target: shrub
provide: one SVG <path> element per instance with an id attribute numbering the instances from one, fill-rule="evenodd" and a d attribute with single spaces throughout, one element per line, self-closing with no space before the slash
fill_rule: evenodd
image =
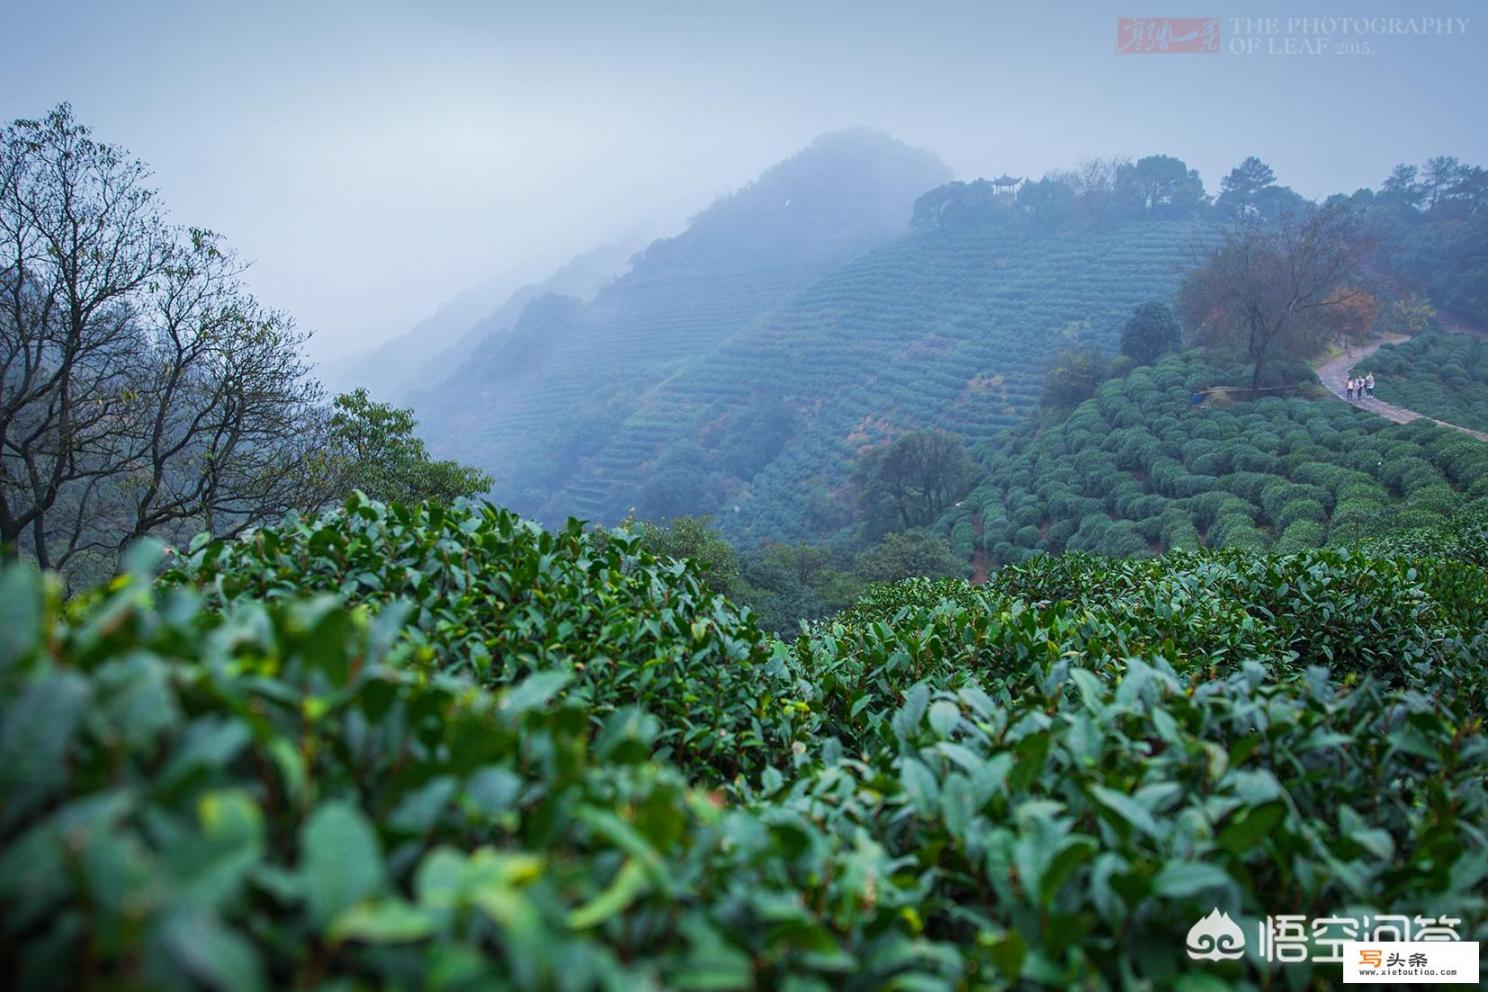
<path id="1" fill-rule="evenodd" d="M 1321 524 L 1327 519 L 1327 514 L 1322 504 L 1312 499 L 1302 498 L 1289 501 L 1279 510 L 1275 521 L 1278 528 L 1287 529 L 1295 522 L 1302 521 L 1309 521 Z"/>
<path id="2" fill-rule="evenodd" d="M 788 745 L 768 732 L 770 697 L 760 689 L 757 674 L 768 662 L 764 636 L 742 614 L 705 584 L 694 566 L 656 558 L 642 549 L 640 538 L 620 531 L 590 536 L 576 521 L 554 534 L 507 511 L 473 504 L 386 506 L 353 495 L 340 511 L 259 530 L 240 541 L 199 541 L 162 580 L 167 586 L 199 589 L 217 610 L 239 602 L 272 602 L 321 592 L 368 609 L 409 602 L 413 609 L 397 635 L 442 672 L 466 674 L 489 686 L 507 686 L 540 671 L 573 673 L 572 691 L 601 719 L 625 705 L 641 704 L 668 723 L 664 741 L 681 764 L 731 774 Z M 643 664 L 651 674 L 641 685 L 624 685 L 622 673 Z"/>
<path id="3" fill-rule="evenodd" d="M 1206 536 L 1207 547 L 1253 551 L 1264 551 L 1269 543 L 1264 533 L 1256 528 L 1248 515 L 1232 513 L 1221 515 L 1209 529 Z"/>
<path id="4" fill-rule="evenodd" d="M 132 556 L 129 576 L 64 603 L 56 585 L 19 566 L 0 575 L 0 973 L 20 989 L 249 987 L 734 988 L 1184 987 L 1255 984 L 1245 961 L 1197 967 L 1181 951 L 1187 928 L 1217 905 L 1246 920 L 1275 912 L 1278 891 L 1303 908 L 1401 907 L 1458 918 L 1464 939 L 1483 940 L 1488 912 L 1488 743 L 1479 717 L 1488 681 L 1488 506 L 1440 531 L 1405 535 L 1351 554 L 1316 549 L 1285 557 L 1214 551 L 1137 560 L 1038 555 L 979 586 L 921 579 L 879 588 L 790 644 L 762 645 L 747 618 L 702 586 L 690 565 L 653 559 L 625 534 L 545 533 L 495 509 L 387 509 L 355 501 L 339 514 L 197 549 L 153 584 L 148 553 Z M 690 736 L 701 721 L 735 732 L 728 755 Z M 1333 965 L 1289 965 L 1299 987 L 1333 981 Z M 1227 512 L 1216 525 L 1253 530 L 1248 515 Z M 1088 519 L 1112 538 L 1132 524 Z M 473 660 L 486 640 L 500 646 L 485 665 Z"/>
<path id="5" fill-rule="evenodd" d="M 1116 521 L 1106 528 L 1102 536 L 1098 550 L 1103 555 L 1116 558 L 1134 556 L 1148 553 L 1148 541 L 1131 521 Z"/>
<path id="6" fill-rule="evenodd" d="M 1286 527 L 1273 546 L 1275 553 L 1292 553 L 1322 546 L 1327 536 L 1327 530 L 1322 524 L 1311 519 L 1297 519 Z"/>

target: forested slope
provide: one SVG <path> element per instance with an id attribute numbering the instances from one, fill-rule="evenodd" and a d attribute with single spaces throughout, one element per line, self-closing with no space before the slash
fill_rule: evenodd
<path id="1" fill-rule="evenodd" d="M 924 231 L 864 258 L 808 290 L 792 307 L 731 342 L 716 359 L 668 384 L 666 396 L 689 395 L 702 410 L 703 423 L 729 415 L 727 381 L 768 383 L 774 401 L 800 413 L 789 444 L 757 469 L 735 500 L 740 512 L 720 515 L 726 531 L 745 541 L 807 537 L 844 525 L 852 514 L 852 463 L 863 451 L 906 431 L 933 426 L 976 440 L 1019 422 L 1037 405 L 1043 371 L 1059 348 L 1088 343 L 1114 352 L 1121 324 L 1135 305 L 1171 294 L 1196 244 L 1210 236 L 1211 227 L 1191 222 L 1144 221 L 1100 231 L 1021 231 L 997 225 L 966 231 Z"/>
<path id="2" fill-rule="evenodd" d="M 571 510 L 603 520 L 616 520 L 633 507 L 644 517 L 662 519 L 681 513 L 714 512 L 728 535 L 743 542 L 819 537 L 851 522 L 854 513 L 853 466 L 859 454 L 906 431 L 935 426 L 975 440 L 1020 421 L 1037 403 L 1043 370 L 1059 347 L 1088 343 L 1114 351 L 1119 328 L 1134 305 L 1171 294 L 1195 247 L 1214 235 L 1212 225 L 1190 221 L 1132 221 L 1100 231 L 1077 228 L 1050 230 L 1002 222 L 950 229 L 922 228 L 844 265 L 640 394 L 587 456 L 574 461 L 566 490 Z"/>
<path id="3" fill-rule="evenodd" d="M 455 374 L 486 343 L 502 341 L 514 329 L 528 303 L 542 295 L 553 294 L 589 299 L 611 282 L 628 266 L 630 257 L 643 246 L 639 238 L 627 237 L 581 254 L 559 269 L 542 282 L 519 287 L 501 306 L 485 314 L 454 341 L 430 356 L 426 345 L 424 351 L 425 357 L 420 363 L 403 369 L 399 387 L 391 396 L 395 400 L 419 402 L 416 391 Z"/>
<path id="4" fill-rule="evenodd" d="M 536 300 L 510 336 L 486 343 L 454 376 L 430 389 L 418 409 L 433 448 L 487 468 L 496 479 L 495 496 L 513 506 L 554 521 L 569 513 L 594 514 L 611 508 L 602 474 L 572 485 L 575 472 L 611 446 L 611 433 L 633 413 L 641 397 L 693 358 L 708 351 L 822 275 L 905 230 L 914 197 L 948 176 L 939 160 L 873 132 L 853 131 L 824 136 L 801 154 L 767 171 L 755 182 L 698 215 L 682 235 L 654 243 L 634 259 L 632 269 L 583 307 Z"/>

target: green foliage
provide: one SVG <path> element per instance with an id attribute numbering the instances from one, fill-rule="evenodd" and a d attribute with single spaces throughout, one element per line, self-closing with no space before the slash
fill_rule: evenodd
<path id="1" fill-rule="evenodd" d="M 1308 202 L 1288 187 L 1276 185 L 1273 169 L 1252 155 L 1244 160 L 1221 180 L 1221 193 L 1215 204 L 1217 214 L 1228 220 L 1243 220 L 1257 218 L 1272 219 L 1304 209 Z"/>
<path id="2" fill-rule="evenodd" d="M 939 578 L 965 575 L 967 568 L 965 560 L 956 556 L 944 540 L 922 529 L 888 534 L 880 544 L 860 554 L 856 561 L 858 575 L 871 582 L 891 582 L 913 577 Z"/>
<path id="3" fill-rule="evenodd" d="M 761 634 L 709 586 L 697 566 L 652 556 L 638 536 L 612 530 L 598 541 L 575 521 L 555 534 L 492 506 L 423 504 L 383 506 L 353 495 L 341 511 L 256 532 L 241 542 L 208 542 L 194 548 L 164 578 L 165 583 L 200 587 L 216 606 L 327 593 L 354 604 L 408 604 L 412 608 L 396 636 L 414 646 L 420 663 L 443 672 L 467 674 L 485 685 L 506 686 L 532 675 L 562 674 L 566 693 L 582 700 L 597 720 L 627 705 L 642 704 L 669 723 L 660 740 L 681 765 L 730 774 L 785 746 L 774 723 L 774 701 L 755 676 L 768 660 Z"/>
<path id="4" fill-rule="evenodd" d="M 793 636 L 803 620 L 812 620 L 837 612 L 852 602 L 862 590 L 865 581 L 853 568 L 846 549 L 829 550 L 817 545 L 770 543 L 750 551 L 742 556 L 743 584 L 738 601 L 748 604 L 763 629 L 784 636 Z"/>
<path id="5" fill-rule="evenodd" d="M 773 649 L 687 565 L 656 561 L 626 532 L 545 534 L 501 510 L 381 507 L 354 498 L 343 512 L 196 549 L 153 584 L 151 548 L 130 557 L 131 575 L 64 605 L 51 582 L 18 566 L 0 573 L 0 967 L 11 988 L 130 987 L 757 988 L 1262 987 L 1248 963 L 1194 964 L 1182 952 L 1184 933 L 1215 905 L 1246 923 L 1273 913 L 1453 915 L 1465 939 L 1484 939 L 1488 752 L 1480 710 L 1488 679 L 1488 520 L 1482 507 L 1444 531 L 1403 534 L 1376 548 L 1261 557 L 1229 552 L 1134 560 L 1038 556 L 978 588 L 953 579 L 878 586 L 843 616 Z M 725 752 L 691 735 L 703 723 L 734 733 Z M 1289 965 L 1298 982 L 1333 980 L 1327 966 Z"/>
<path id="6" fill-rule="evenodd" d="M 1282 902 L 1312 916 L 1446 902 L 1458 905 L 1472 932 L 1484 932 L 1482 885 L 1488 841 L 1453 805 L 1488 802 L 1481 778 L 1488 754 L 1475 699 L 1484 686 L 1484 511 L 1433 536 L 1461 533 L 1438 553 L 1425 533 L 1361 554 L 1324 551 L 1270 558 L 1230 552 L 1119 562 L 1071 554 L 1002 569 L 986 587 L 916 581 L 878 589 L 795 651 L 823 689 L 813 704 L 849 753 L 892 753 L 905 803 L 916 813 L 905 847 L 982 941 L 1026 946 L 1015 972 L 1029 985 L 1115 987 L 1113 954 L 1157 987 L 1181 987 L 1186 961 L 1171 946 L 1210 905 L 1220 905 L 1250 928 Z M 1462 775 L 1452 740 L 1466 725 L 1477 771 Z M 1250 987 L 1239 964 L 1215 987 Z M 1431 878 L 1396 875 L 1408 861 Z M 879 702 L 901 692 L 905 705 L 885 710 Z M 1475 881 L 1462 885 L 1439 859 Z M 1312 981 L 1336 980 L 1317 965 Z M 1296 966 L 1295 981 L 1308 982 L 1307 966 Z"/>
<path id="7" fill-rule="evenodd" d="M 1181 349 L 1182 341 L 1182 331 L 1176 316 L 1168 305 L 1161 302 L 1148 302 L 1136 308 L 1121 331 L 1121 353 L 1129 358 L 1137 365 L 1152 365 L 1164 354 Z"/>
<path id="8" fill-rule="evenodd" d="M 1068 409 L 1092 396 L 1097 388 L 1110 375 L 1109 362 L 1100 351 L 1092 348 L 1072 348 L 1062 350 L 1055 354 L 1045 374 L 1041 398 L 1042 405 L 1056 409 Z"/>
<path id="9" fill-rule="evenodd" d="M 1116 170 L 1113 193 L 1116 209 L 1126 215 L 1176 218 L 1193 217 L 1206 207 L 1204 187 L 1198 173 L 1181 160 L 1168 155 L 1152 155 L 1122 165 Z"/>
<path id="10" fill-rule="evenodd" d="M 1488 340 L 1461 334 L 1428 332 L 1396 345 L 1385 345 L 1352 372 L 1359 377 L 1372 372 L 1376 378 L 1375 395 L 1382 400 L 1450 423 L 1488 432 Z"/>
<path id="11" fill-rule="evenodd" d="M 1396 276 L 1430 294 L 1433 300 L 1480 323 L 1488 321 L 1488 209 L 1488 169 L 1443 156 L 1428 160 L 1422 168 L 1398 164 L 1376 194 L 1366 189 L 1352 197 L 1366 212 L 1372 234 L 1381 243 L 1380 259 Z"/>
<path id="12" fill-rule="evenodd" d="M 1426 423 L 1397 426 L 1331 399 L 1268 398 L 1255 402 L 1195 402 L 1195 390 L 1243 381 L 1244 370 L 1228 372 L 1209 366 L 1198 352 L 1189 350 L 1107 382 L 1059 423 L 1026 426 L 981 446 L 983 481 L 940 524 L 948 530 L 980 511 L 986 533 L 1017 548 L 1088 551 L 1122 556 L 1198 547 L 1296 551 L 1325 544 L 1349 544 L 1399 528 L 1440 521 L 1469 499 L 1488 493 L 1488 444 Z M 985 521 L 1007 518 L 1011 529 L 989 533 Z M 1020 554 L 1003 555 L 984 542 L 1000 564 L 1022 559 Z"/>
<path id="13" fill-rule="evenodd" d="M 922 526 L 934 520 L 969 488 L 975 469 L 959 438 L 944 432 L 919 431 L 906 434 L 883 446 L 866 452 L 854 473 L 861 491 L 859 502 L 870 533 L 875 535 Z"/>
<path id="14" fill-rule="evenodd" d="M 326 457 L 340 497 L 358 489 L 373 500 L 411 504 L 428 498 L 447 504 L 459 498 L 476 496 L 490 489 L 492 478 L 477 469 L 448 460 L 432 460 L 423 441 L 415 434 L 416 423 L 412 411 L 372 401 L 362 388 L 335 398 L 330 415 Z"/>
<path id="15" fill-rule="evenodd" d="M 738 554 L 722 537 L 712 523 L 713 518 L 683 516 L 673 518 L 664 524 L 649 522 L 637 524 L 632 520 L 623 521 L 620 529 L 635 529 L 645 550 L 656 557 L 691 561 L 704 584 L 713 591 L 740 601 L 741 581 L 741 568 Z"/>

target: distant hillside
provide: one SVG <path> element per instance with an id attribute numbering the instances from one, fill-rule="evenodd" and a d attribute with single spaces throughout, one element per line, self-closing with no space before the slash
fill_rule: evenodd
<path id="1" fill-rule="evenodd" d="M 523 311 L 532 300 L 547 294 L 563 295 L 583 299 L 591 298 L 626 270 L 632 257 L 644 247 L 645 241 L 640 236 L 631 235 L 578 256 L 543 282 L 520 287 L 498 308 L 488 313 L 451 344 L 428 359 L 405 379 L 402 399 L 419 403 L 419 392 L 455 373 L 483 345 L 500 343 L 516 326 Z"/>
<path id="2" fill-rule="evenodd" d="M 720 519 L 726 531 L 745 541 L 804 538 L 845 525 L 852 516 L 852 463 L 864 450 L 911 430 L 934 427 L 975 440 L 1021 421 L 1038 402 L 1042 374 L 1053 352 L 1078 343 L 1115 350 L 1121 325 L 1135 305 L 1171 294 L 1195 246 L 1213 235 L 1211 226 L 1190 222 L 1144 220 L 1096 232 L 1018 230 L 996 225 L 966 230 L 924 230 L 858 261 L 813 287 L 789 308 L 732 342 L 713 362 L 670 384 L 658 403 L 713 394 L 721 399 L 698 415 L 701 423 L 725 421 L 739 405 L 738 389 L 726 381 L 767 384 L 775 405 L 797 412 L 791 437 L 733 495 Z"/>
<path id="3" fill-rule="evenodd" d="M 468 289 L 440 306 L 435 313 L 404 334 L 370 352 L 331 367 L 325 374 L 336 389 L 363 387 L 380 400 L 400 403 L 409 402 L 417 391 L 450 375 L 489 337 L 510 331 L 528 302 L 545 293 L 559 293 L 588 299 L 623 271 L 630 257 L 645 244 L 640 234 L 632 234 L 578 256 L 540 284 L 524 284 L 512 292 L 507 284 L 498 280 Z"/>
<path id="4" fill-rule="evenodd" d="M 1137 221 L 1098 231 L 991 223 L 925 226 L 878 250 L 861 255 L 642 396 L 601 451 L 572 472 L 571 507 L 588 516 L 609 520 L 634 507 L 643 518 L 664 518 L 681 513 L 714 512 L 727 535 L 741 543 L 819 538 L 853 520 L 853 462 L 862 452 L 903 432 L 934 426 L 975 440 L 1018 422 L 1036 405 L 1045 362 L 1058 348 L 1084 342 L 1114 350 L 1120 326 L 1135 305 L 1171 294 L 1195 244 L 1212 236 L 1213 226 L 1189 221 Z"/>
<path id="5" fill-rule="evenodd" d="M 436 308 L 435 312 L 404 333 L 371 350 L 325 363 L 320 370 L 321 377 L 329 387 L 339 392 L 364 387 L 375 397 L 386 400 L 398 397 L 411 370 L 417 369 L 428 356 L 453 343 L 462 334 L 511 295 L 510 282 L 499 278 L 494 279 L 465 290 Z"/>
<path id="6" fill-rule="evenodd" d="M 601 459 L 615 459 L 617 434 L 638 412 L 643 399 L 661 384 L 818 279 L 905 231 L 916 196 L 949 178 L 940 160 L 875 132 L 858 130 L 828 135 L 699 214 L 680 236 L 655 242 L 635 258 L 631 270 L 582 307 L 549 302 L 523 315 L 511 338 L 486 342 L 451 377 L 427 390 L 417 405 L 423 431 L 436 451 L 483 467 L 496 477 L 496 498 L 551 522 L 571 513 L 612 518 L 625 509 L 615 501 Z"/>
<path id="7" fill-rule="evenodd" d="M 1432 525 L 1470 498 L 1488 496 L 1488 445 L 1425 421 L 1399 426 L 1331 397 L 1292 396 L 1233 402 L 1200 391 L 1229 380 L 1191 351 L 1110 381 L 1062 422 L 1039 430 L 1033 423 L 999 436 L 981 450 L 986 479 L 947 519 L 956 551 L 968 556 L 980 548 L 995 565 L 1018 561 L 1036 552 L 1090 551 L 1120 557 L 1197 547 L 1295 552 L 1328 544 L 1350 545 L 1393 529 Z"/>

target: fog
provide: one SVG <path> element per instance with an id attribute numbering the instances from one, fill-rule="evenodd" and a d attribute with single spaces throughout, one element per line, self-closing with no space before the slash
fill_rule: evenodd
<path id="1" fill-rule="evenodd" d="M 1488 128 L 1460 108 L 1488 90 L 1487 27 L 1477 3 L 1251 3 L 1216 9 L 1146 11 L 1128 3 L 750 3 L 258 2 L 7 2 L 0 115 L 34 117 L 63 100 L 105 140 L 120 143 L 151 164 L 174 220 L 218 229 L 248 259 L 254 292 L 313 330 L 312 353 L 323 359 L 360 351 L 401 333 L 467 286 L 538 279 L 582 251 L 637 227 L 674 231 L 694 212 L 829 129 L 866 124 L 938 153 L 960 176 L 1034 175 L 1098 154 L 1173 153 L 1198 169 L 1210 191 L 1241 157 L 1259 154 L 1282 181 L 1310 197 L 1379 183 L 1394 162 L 1448 153 L 1476 163 L 1488 159 Z M 1467 18 L 1464 33 L 1370 35 L 1371 55 L 1319 54 L 1115 55 L 1115 18 L 1145 13 L 1281 17 L 1284 36 L 1288 17 L 1400 15 Z"/>

